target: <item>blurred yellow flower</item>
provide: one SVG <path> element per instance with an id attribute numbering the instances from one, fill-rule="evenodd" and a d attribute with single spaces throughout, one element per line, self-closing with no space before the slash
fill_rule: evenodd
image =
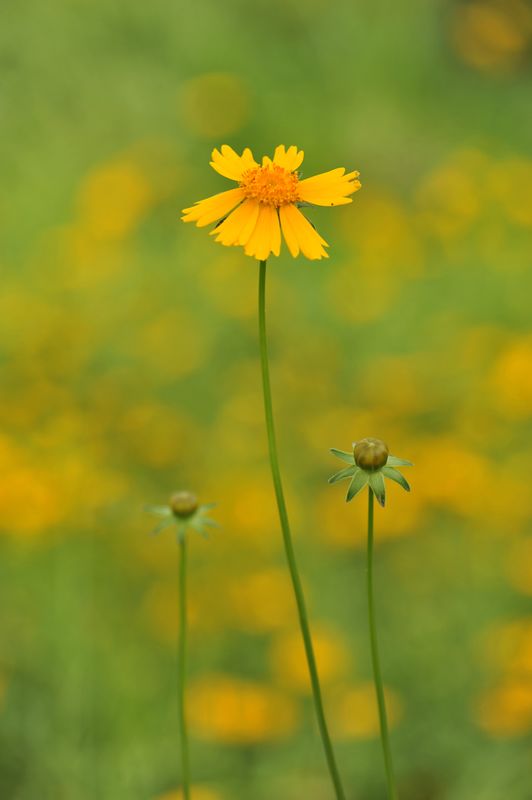
<path id="1" fill-rule="evenodd" d="M 102 165 L 95 169 L 86 177 L 79 190 L 79 216 L 84 228 L 97 240 L 119 240 L 131 233 L 136 227 L 152 203 L 152 194 L 150 185 L 146 177 L 137 165 L 127 160 L 119 160 Z"/>
<path id="2" fill-rule="evenodd" d="M 357 252 L 357 278 L 359 272 L 369 275 L 377 271 L 383 284 L 388 280 L 401 277 L 416 277 L 422 272 L 424 257 L 416 227 L 416 221 L 410 210 L 393 195 L 382 190 L 371 189 L 366 191 L 355 218 L 344 213 L 341 221 L 344 234 L 351 241 Z"/>
<path id="3" fill-rule="evenodd" d="M 416 196 L 419 212 L 419 219 L 423 228 L 441 240 L 452 239 L 464 233 L 479 215 L 481 198 L 479 188 L 468 164 L 457 154 L 456 158 L 436 168 L 422 179 L 417 189 Z"/>
<path id="4" fill-rule="evenodd" d="M 200 786 L 191 786 L 191 800 L 222 800 L 222 795 L 215 791 L 209 788 Z M 157 795 L 153 800 L 183 800 L 183 793 L 179 788 L 178 790 L 167 792 L 161 795 Z"/>
<path id="5" fill-rule="evenodd" d="M 502 684 L 484 693 L 477 701 L 475 709 L 476 721 L 482 729 L 494 736 L 517 736 L 529 733 L 532 729 L 532 679 L 510 679 Z"/>
<path id="6" fill-rule="evenodd" d="M 154 403 L 146 403 L 140 404 L 132 403 L 124 412 L 117 424 L 117 432 L 124 440 L 124 449 L 138 462 L 157 467 L 163 467 L 175 464 L 177 452 L 186 452 L 200 435 L 198 424 L 190 417 L 170 406 Z"/>
<path id="7" fill-rule="evenodd" d="M 62 520 L 66 515 L 66 506 L 57 482 L 49 475 L 47 470 L 34 466 L 29 465 L 12 468 L 7 473 L 3 472 L 0 484 L 0 517 L 2 530 L 9 534 L 29 536 L 42 533 Z"/>
<path id="8" fill-rule="evenodd" d="M 189 701 L 189 714 L 191 726 L 203 737 L 230 744 L 251 744 L 283 738 L 293 733 L 297 726 L 299 714 L 295 700 L 286 694 L 275 690 L 266 685 L 225 675 L 211 675 L 190 684 Z"/>
<path id="9" fill-rule="evenodd" d="M 503 675 L 514 678 L 522 678 L 527 677 L 532 680 L 532 615 L 524 618 L 511 620 L 507 622 L 495 624 L 481 634 L 479 642 L 479 656 L 498 676 Z"/>
<path id="10" fill-rule="evenodd" d="M 175 645 L 179 631 L 179 616 L 177 612 L 179 605 L 178 588 L 174 579 L 174 582 L 163 581 L 155 583 L 146 593 L 142 602 L 141 613 L 149 629 L 156 639 L 166 644 Z M 193 599 L 189 597 L 188 602 L 188 624 L 190 629 L 195 629 L 198 617 L 197 606 Z"/>
<path id="11" fill-rule="evenodd" d="M 515 67 L 524 55 L 530 42 L 532 29 L 532 13 L 529 6 L 521 0 L 473 0 L 475 1 L 458 4 L 454 10 L 452 26 L 452 34 L 455 48 L 465 62 L 478 69 L 489 71 L 500 71 Z"/>
<path id="12" fill-rule="evenodd" d="M 238 187 L 198 202 L 192 207 L 183 210 L 183 222 L 195 222 L 199 228 L 221 220 L 210 233 L 224 246 L 243 245 L 246 254 L 259 260 L 266 260 L 270 254 L 280 255 L 281 233 L 292 256 L 296 257 L 301 253 L 312 260 L 328 257 L 325 248 L 329 246 L 299 209 L 299 205 L 337 206 L 352 202 L 349 196 L 359 189 L 358 172 L 346 173 L 343 167 L 300 181 L 298 170 L 305 155 L 293 145 L 286 150 L 284 145 L 277 146 L 273 160 L 264 155 L 261 166 L 256 162 L 250 149 L 246 148 L 240 156 L 228 145 L 223 145 L 220 151 L 213 149 L 211 166 L 222 175 L 238 183 Z"/>
<path id="13" fill-rule="evenodd" d="M 202 292 L 207 296 L 215 309 L 225 316 L 241 320 L 254 319 L 256 312 L 256 288 L 253 274 L 249 274 L 248 280 L 243 280 L 243 275 L 240 265 L 227 251 L 219 251 L 221 255 L 206 263 L 203 269 L 196 272 L 196 279 L 201 287 Z"/>
<path id="14" fill-rule="evenodd" d="M 304 693 L 310 692 L 308 669 L 305 657 L 304 647 L 299 632 L 295 630 L 278 636 L 273 640 L 270 651 L 270 663 L 273 675 L 279 684 Z M 343 676 L 349 667 L 350 657 L 348 648 L 342 636 L 337 632 L 318 626 L 313 626 L 312 634 L 319 675 L 322 684 L 333 683 Z"/>
<path id="15" fill-rule="evenodd" d="M 478 513 L 479 507 L 493 491 L 492 467 L 487 459 L 454 436 L 450 435 L 428 439 L 419 442 L 412 456 L 418 468 L 416 475 L 416 490 L 422 501 L 436 506 L 450 508 L 466 516 Z"/>
<path id="16" fill-rule="evenodd" d="M 278 552 L 280 543 L 277 536 L 273 535 L 276 530 L 277 519 L 275 501 L 272 495 L 267 475 L 263 474 L 262 468 L 258 468 L 241 472 L 226 470 L 225 474 L 216 473 L 212 486 L 206 486 L 206 492 L 223 498 L 218 511 L 218 519 L 224 530 L 230 532 L 229 542 L 231 549 L 235 547 L 235 538 L 237 538 L 239 548 L 247 547 L 262 553 Z M 287 496 L 291 506 L 291 516 L 295 520 L 294 525 L 298 524 L 301 514 L 298 498 L 288 486 Z"/>
<path id="17" fill-rule="evenodd" d="M 488 180 L 488 190 L 491 196 L 498 200 L 508 218 L 514 223 L 526 227 L 532 227 L 532 159 L 513 157 L 491 165 L 487 176 Z"/>
<path id="18" fill-rule="evenodd" d="M 175 379 L 192 372 L 205 362 L 208 356 L 210 344 L 209 327 L 199 324 L 196 314 L 175 307 L 167 310 L 160 310 L 148 319 L 146 323 L 130 334 L 129 345 L 133 354 L 145 360 L 147 368 L 152 369 L 165 378 Z"/>
<path id="19" fill-rule="evenodd" d="M 364 549 L 366 545 L 367 529 L 367 510 L 364 503 L 353 503 L 349 505 L 337 501 L 325 487 L 316 497 L 315 515 L 318 529 L 328 543 L 340 548 L 357 549 Z M 393 513 L 380 514 L 378 518 L 378 533 L 376 545 L 385 540 L 419 533 L 422 528 L 423 510 L 424 505 L 418 492 L 416 483 L 416 491 L 407 494 L 391 482 L 388 489 L 390 496 L 390 507 L 393 508 Z"/>
<path id="20" fill-rule="evenodd" d="M 338 695 L 334 712 L 334 724 L 339 736 L 346 738 L 362 739 L 377 738 L 380 730 L 377 703 L 374 684 L 369 682 L 350 688 Z M 396 727 L 402 715 L 402 703 L 397 694 L 385 687 L 384 692 L 388 721 L 390 728 Z"/>
<path id="21" fill-rule="evenodd" d="M 376 268 L 364 266 L 353 260 L 331 273 L 328 290 L 329 296 L 329 304 L 336 314 L 351 322 L 358 323 L 367 323 L 381 318 L 391 306 L 398 294 L 400 286 L 394 275 L 380 266 Z"/>
<path id="22" fill-rule="evenodd" d="M 504 350 L 496 361 L 491 374 L 491 387 L 495 398 L 500 408 L 512 418 L 523 419 L 532 416 L 532 336 L 527 336 L 522 338 L 518 338 Z"/>
<path id="23" fill-rule="evenodd" d="M 184 121 L 188 128 L 196 134 L 207 139 L 214 137 L 226 136 L 238 130 L 245 122 L 249 113 L 249 94 L 247 86 L 239 76 L 228 73 L 207 73 L 191 79 L 183 85 L 180 95 L 180 105 Z"/>
<path id="24" fill-rule="evenodd" d="M 246 631 L 257 633 L 262 633 L 277 630 L 291 624 L 295 624 L 295 606 L 289 581 L 286 571 L 275 567 L 246 575 L 239 580 L 230 582 L 228 588 L 228 597 L 232 610 L 231 619 L 233 624 Z"/>

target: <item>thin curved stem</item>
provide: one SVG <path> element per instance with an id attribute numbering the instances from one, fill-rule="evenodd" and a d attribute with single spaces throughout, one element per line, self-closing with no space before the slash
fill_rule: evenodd
<path id="1" fill-rule="evenodd" d="M 179 721 L 181 756 L 181 775 L 183 795 L 183 800 L 190 800 L 190 776 L 189 757 L 188 734 L 186 720 L 186 708 L 185 704 L 187 653 L 187 594 L 186 590 L 187 570 L 187 549 L 186 534 L 183 534 L 180 539 L 179 592 L 179 619 L 180 623 L 178 653 L 178 689 Z"/>
<path id="2" fill-rule="evenodd" d="M 367 581 L 369 625 L 373 669 L 380 724 L 381 738 L 384 758 L 389 800 L 397 800 L 398 796 L 395 782 L 388 727 L 377 639 L 374 602 L 373 579 L 374 522 L 374 498 L 373 491 L 368 486 L 368 533 L 367 556 L 368 562 Z"/>
<path id="3" fill-rule="evenodd" d="M 269 448 L 269 458 L 282 532 L 286 556 L 296 602 L 301 632 L 304 644 L 318 725 L 329 770 L 337 800 L 345 800 L 345 795 L 339 774 L 325 716 L 317 668 L 301 581 L 297 567 L 282 484 L 277 450 L 272 403 L 267 344 L 265 302 L 266 272 L 266 261 L 260 261 L 259 284 L 259 327 L 260 349 L 265 416 Z"/>

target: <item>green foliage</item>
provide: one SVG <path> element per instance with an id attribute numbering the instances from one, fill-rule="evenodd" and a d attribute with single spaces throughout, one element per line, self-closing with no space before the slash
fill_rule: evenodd
<path id="1" fill-rule="evenodd" d="M 2 365 L 0 469 L 0 798 L 9 800 L 158 800 L 178 787 L 176 671 L 178 549 L 172 536 L 150 537 L 144 502 L 161 502 L 182 485 L 217 501 L 222 533 L 207 544 L 190 537 L 191 757 L 195 779 L 211 800 L 325 800 L 330 794 L 294 635 L 297 631 L 267 467 L 256 326 L 257 265 L 237 248 L 224 248 L 179 221 L 179 210 L 228 186 L 208 165 L 211 149 L 225 142 L 263 154 L 281 143 L 305 148 L 305 176 L 339 166 L 360 170 L 363 187 L 350 206 L 306 211 L 330 245 L 330 260 L 315 265 L 282 255 L 270 261 L 269 330 L 280 455 L 288 479 L 287 498 L 323 677 L 325 702 L 350 798 L 375 800 L 382 795 L 382 769 L 372 705 L 364 591 L 365 503 L 344 504 L 326 484 L 328 444 L 367 434 L 380 435 L 416 462 L 413 493 L 387 482 L 387 510 L 375 512 L 378 614 L 385 686 L 397 701 L 391 734 L 401 797 L 413 800 L 529 800 L 530 669 L 529 475 L 531 382 L 529 235 L 530 211 L 529 75 L 525 74 L 528 30 L 514 1 L 496 5 L 506 21 L 495 26 L 464 3 L 310 2 L 140 3 L 98 0 L 2 3 L 0 33 L 2 147 L 0 154 L 0 357 Z M 387 467 L 408 465 L 390 457 Z"/>

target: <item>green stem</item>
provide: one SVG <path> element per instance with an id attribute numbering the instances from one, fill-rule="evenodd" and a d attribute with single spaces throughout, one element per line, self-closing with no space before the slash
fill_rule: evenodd
<path id="1" fill-rule="evenodd" d="M 367 552 L 368 564 L 367 581 L 369 624 L 372 662 L 380 723 L 381 739 L 384 758 L 389 800 L 394 800 L 398 798 L 394 775 L 383 687 L 376 630 L 373 583 L 374 507 L 374 497 L 372 489 L 368 487 L 368 541 Z"/>
<path id="2" fill-rule="evenodd" d="M 179 619 L 180 623 L 179 632 L 178 659 L 178 689 L 179 721 L 181 752 L 181 769 L 183 800 L 190 800 L 190 775 L 189 758 L 188 735 L 186 721 L 185 696 L 186 684 L 187 638 L 187 600 L 186 589 L 187 567 L 187 550 L 186 533 L 182 533 L 180 540 L 179 593 Z"/>
<path id="3" fill-rule="evenodd" d="M 260 261 L 259 286 L 259 327 L 260 349 L 265 415 L 269 449 L 270 464 L 287 561 L 295 596 L 301 632 L 304 643 L 318 725 L 332 782 L 334 786 L 337 800 L 346 800 L 338 770 L 325 716 L 317 668 L 301 581 L 297 567 L 282 485 L 275 435 L 269 369 L 266 327 L 265 297 L 266 277 L 266 261 Z"/>

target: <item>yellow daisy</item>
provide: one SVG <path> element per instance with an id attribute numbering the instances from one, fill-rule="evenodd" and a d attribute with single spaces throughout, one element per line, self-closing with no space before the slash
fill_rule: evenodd
<path id="1" fill-rule="evenodd" d="M 329 246 L 301 211 L 299 207 L 308 205 L 329 206 L 343 205 L 352 202 L 351 195 L 360 188 L 359 172 L 346 173 L 344 167 L 301 180 L 298 171 L 305 154 L 294 146 L 287 148 L 280 144 L 275 150 L 273 160 L 265 155 L 260 166 L 255 160 L 249 147 L 239 156 L 229 145 L 222 145 L 221 150 L 213 149 L 211 165 L 218 173 L 238 183 L 238 187 L 196 202 L 194 206 L 183 210 L 183 221 L 196 223 L 199 228 L 220 220 L 211 233 L 217 241 L 226 246 L 243 246 L 246 254 L 264 262 L 270 254 L 279 255 L 281 244 L 281 231 L 291 256 L 297 257 L 300 253 L 313 260 L 329 257 L 324 248 Z"/>

